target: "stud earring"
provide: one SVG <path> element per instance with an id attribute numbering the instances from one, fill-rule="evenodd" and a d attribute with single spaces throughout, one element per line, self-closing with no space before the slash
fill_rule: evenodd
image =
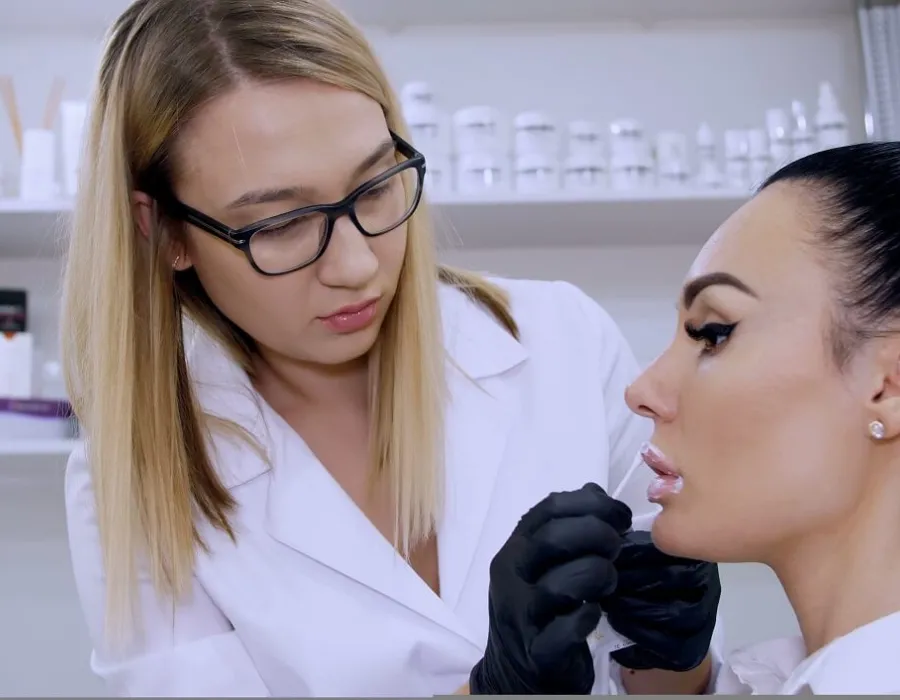
<path id="1" fill-rule="evenodd" d="M 872 438 L 876 440 L 882 440 L 885 436 L 886 431 L 883 423 L 878 420 L 873 420 L 869 425 L 869 432 Z"/>

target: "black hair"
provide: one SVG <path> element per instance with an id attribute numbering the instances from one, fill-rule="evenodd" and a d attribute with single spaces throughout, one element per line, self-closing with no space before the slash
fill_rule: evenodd
<path id="1" fill-rule="evenodd" d="M 769 177 L 759 188 L 760 192 L 778 183 L 793 183 L 805 188 L 817 216 L 816 229 L 813 233 L 816 246 L 825 253 L 826 262 L 834 272 L 837 309 L 830 339 L 837 362 L 842 366 L 861 342 L 889 332 L 891 322 L 900 319 L 900 142 L 869 142 L 817 152 L 786 165 Z"/>

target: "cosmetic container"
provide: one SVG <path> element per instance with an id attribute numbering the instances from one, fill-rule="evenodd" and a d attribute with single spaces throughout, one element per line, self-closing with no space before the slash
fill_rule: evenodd
<path id="1" fill-rule="evenodd" d="M 770 159 L 770 167 L 773 172 L 787 164 L 792 158 L 792 149 L 789 117 L 784 109 L 778 108 L 773 108 L 766 111 L 766 124 L 768 135 Z"/>
<path id="2" fill-rule="evenodd" d="M 29 201 L 45 201 L 52 200 L 56 194 L 57 186 L 55 177 L 56 165 L 56 139 L 54 131 L 42 129 L 26 129 L 23 133 L 23 145 L 20 176 L 20 198 Z"/>
<path id="3" fill-rule="evenodd" d="M 33 396 L 32 384 L 34 348 L 33 337 L 28 331 L 27 318 L 27 293 L 23 290 L 0 290 L 0 397 L 15 398 L 29 398 Z"/>
<path id="4" fill-rule="evenodd" d="M 496 158 L 507 157 L 509 152 L 507 141 L 507 133 L 498 110 L 489 106 L 472 106 L 458 110 L 453 117 L 453 131 L 457 156 L 482 155 Z"/>
<path id="5" fill-rule="evenodd" d="M 747 132 L 741 129 L 730 129 L 725 131 L 724 137 L 725 151 L 725 181 L 727 187 L 739 191 L 749 189 L 750 184 L 749 161 L 749 143 Z"/>
<path id="6" fill-rule="evenodd" d="M 509 191 L 509 170 L 506 159 L 486 152 L 475 152 L 460 155 L 457 162 L 457 191 L 462 194 L 478 195 L 492 192 Z"/>
<path id="7" fill-rule="evenodd" d="M 841 108 L 831 84 L 824 80 L 819 86 L 818 103 L 818 108 L 815 120 L 818 144 L 820 150 L 835 148 L 849 145 L 850 141 L 848 124 L 846 116 Z"/>
<path id="8" fill-rule="evenodd" d="M 63 101 L 60 106 L 62 126 L 62 161 L 64 194 L 71 199 L 77 194 L 80 162 L 82 155 L 84 134 L 87 116 L 87 103 L 82 101 Z"/>
<path id="9" fill-rule="evenodd" d="M 718 161 L 718 150 L 715 135 L 709 124 L 704 122 L 700 126 L 696 134 L 697 170 L 696 179 L 697 185 L 701 188 L 718 188 L 722 186 L 723 178 Z"/>
<path id="10" fill-rule="evenodd" d="M 791 135 L 792 157 L 795 161 L 817 151 L 817 141 L 815 133 L 807 118 L 804 104 L 798 100 L 792 102 L 791 110 L 793 118 L 793 129 Z"/>
<path id="11" fill-rule="evenodd" d="M 606 132 L 598 123 L 588 120 L 574 120 L 569 123 L 567 128 L 566 155 L 587 161 L 599 159 L 605 163 L 606 157 Z"/>
<path id="12" fill-rule="evenodd" d="M 683 186 L 689 182 L 690 176 L 690 171 L 688 159 L 688 148 L 686 135 L 680 132 L 670 131 L 662 131 L 657 134 L 656 143 L 657 182 L 660 187 L 666 188 Z"/>
<path id="13" fill-rule="evenodd" d="M 556 123 L 547 114 L 537 111 L 527 111 L 517 115 L 514 120 L 514 130 L 515 134 L 514 147 L 516 156 L 528 156 L 534 154 L 542 156 L 553 161 L 557 170 L 561 145 L 559 133 Z"/>
<path id="14" fill-rule="evenodd" d="M 748 178 L 751 189 L 757 189 L 771 173 L 771 162 L 768 142 L 765 130 L 760 128 L 749 129 L 747 133 L 748 143 L 749 169 Z"/>
<path id="15" fill-rule="evenodd" d="M 546 153 L 533 151 L 523 153 L 517 156 L 515 162 L 515 187 L 518 192 L 530 194 L 544 194 L 556 192 L 560 189 L 560 172 L 556 157 Z"/>

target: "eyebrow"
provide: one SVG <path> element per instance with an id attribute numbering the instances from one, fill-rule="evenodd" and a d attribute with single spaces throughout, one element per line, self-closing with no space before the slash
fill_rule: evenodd
<path id="1" fill-rule="evenodd" d="M 251 191 L 243 194 L 228 204 L 227 209 L 237 209 L 245 206 L 287 201 L 299 199 L 302 194 L 302 188 L 296 187 L 284 187 L 282 188 L 269 188 Z M 397 147 L 392 137 L 381 142 L 353 171 L 351 179 L 357 178 L 382 160 Z"/>
<path id="2" fill-rule="evenodd" d="M 688 310 L 699 295 L 708 287 L 720 285 L 728 286 L 736 289 L 754 298 L 758 298 L 757 294 L 746 284 L 738 278 L 729 273 L 723 272 L 713 272 L 696 278 L 685 285 L 682 294 L 682 305 L 685 310 Z"/>

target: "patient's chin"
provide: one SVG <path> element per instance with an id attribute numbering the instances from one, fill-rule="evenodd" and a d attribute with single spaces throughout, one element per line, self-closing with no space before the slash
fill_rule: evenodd
<path id="1" fill-rule="evenodd" d="M 711 534 L 716 530 L 702 525 L 688 514 L 664 508 L 654 520 L 651 533 L 654 544 L 662 551 L 670 555 L 692 559 L 717 562 L 723 554 L 719 538 Z"/>

